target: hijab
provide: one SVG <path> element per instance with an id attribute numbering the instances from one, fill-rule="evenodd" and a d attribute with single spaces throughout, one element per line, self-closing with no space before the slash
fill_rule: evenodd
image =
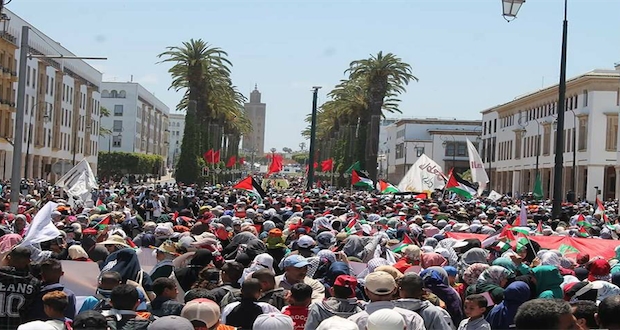
<path id="1" fill-rule="evenodd" d="M 143 285 L 144 289 L 150 292 L 151 281 L 147 274 L 143 274 L 143 278 L 141 282 L 138 278 L 141 270 L 138 257 L 135 250 L 131 248 L 124 248 L 110 254 L 105 261 L 101 272 L 110 271 L 115 271 L 120 273 L 123 283 L 129 280 L 137 282 Z"/>
<path id="2" fill-rule="evenodd" d="M 492 264 L 492 265 L 497 266 L 501 266 L 515 274 L 516 274 L 517 270 L 517 268 L 515 264 L 510 258 L 505 257 L 501 257 L 496 259 L 495 259 Z"/>
<path id="3" fill-rule="evenodd" d="M 343 248 L 343 252 L 349 257 L 354 257 L 363 260 L 365 255 L 364 245 L 361 238 L 357 236 L 349 236 L 346 240 Z"/>
<path id="4" fill-rule="evenodd" d="M 238 280 L 241 285 L 245 279 L 253 273 L 261 269 L 268 269 L 274 272 L 274 268 L 273 266 L 274 260 L 272 256 L 267 253 L 264 253 L 257 255 L 252 263 L 248 268 L 244 269 L 242 277 Z"/>
<path id="5" fill-rule="evenodd" d="M 430 252 L 428 253 L 422 253 L 421 258 L 421 263 L 422 267 L 427 268 L 435 266 L 439 266 L 442 267 L 448 264 L 447 260 L 440 254 L 435 252 Z"/>
<path id="6" fill-rule="evenodd" d="M 532 271 L 536 279 L 537 285 L 537 294 L 538 298 L 550 298 L 563 299 L 563 292 L 560 286 L 564 282 L 564 277 L 560 273 L 558 267 L 550 265 L 541 265 L 543 266 L 534 267 Z"/>
<path id="7" fill-rule="evenodd" d="M 194 283 L 198 280 L 200 271 L 210 263 L 213 259 L 212 253 L 208 250 L 204 249 L 199 249 L 201 250 L 197 250 L 193 257 L 188 266 L 177 270 L 174 272 L 175 276 L 181 287 L 185 292 L 189 291 Z"/>
<path id="8" fill-rule="evenodd" d="M 471 265 L 475 263 L 481 263 L 486 264 L 487 262 L 488 252 L 481 248 L 472 248 L 466 252 L 461 256 L 461 260 L 459 264 L 459 269 L 465 269 Z"/>
<path id="9" fill-rule="evenodd" d="M 475 263 L 466 268 L 465 272 L 464 270 L 463 277 L 464 282 L 468 285 L 475 285 L 480 275 L 491 266 L 487 265 L 489 264 L 481 263 Z"/>
<path id="10" fill-rule="evenodd" d="M 454 324 L 459 324 L 463 317 L 462 302 L 458 293 L 451 287 L 445 283 L 443 275 L 436 269 L 426 269 L 419 274 L 423 280 L 424 286 L 428 289 L 446 304 L 446 310 L 450 315 Z M 447 278 L 447 273 L 445 277 Z"/>
<path id="11" fill-rule="evenodd" d="M 7 234 L 0 237 L 0 252 L 6 252 L 10 250 L 22 240 L 22 237 L 18 234 Z"/>
<path id="12" fill-rule="evenodd" d="M 506 280 L 514 274 L 507 269 L 501 266 L 491 266 L 481 274 L 478 279 L 476 284 L 491 284 L 502 288 L 502 280 Z"/>
<path id="13" fill-rule="evenodd" d="M 515 281 L 506 287 L 504 291 L 504 300 L 493 308 L 486 317 L 486 320 L 490 325 L 492 329 L 505 329 L 514 328 L 514 318 L 519 307 L 525 302 L 530 299 L 531 293 L 528 284 L 520 281 Z"/>

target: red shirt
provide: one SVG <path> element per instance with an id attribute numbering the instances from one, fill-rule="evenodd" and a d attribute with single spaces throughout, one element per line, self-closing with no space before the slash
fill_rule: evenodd
<path id="1" fill-rule="evenodd" d="M 291 317 L 294 323 L 294 330 L 304 330 L 308 315 L 308 307 L 304 306 L 294 306 L 290 305 L 283 308 L 282 313 Z"/>

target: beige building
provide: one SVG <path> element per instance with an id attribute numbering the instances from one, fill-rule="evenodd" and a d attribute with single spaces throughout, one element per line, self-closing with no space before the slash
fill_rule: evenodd
<path id="1" fill-rule="evenodd" d="M 255 85 L 255 89 L 250 93 L 250 103 L 245 103 L 244 108 L 245 114 L 252 124 L 253 131 L 244 136 L 243 135 L 242 149 L 250 153 L 253 152 L 261 156 L 265 151 L 264 146 L 266 113 L 266 104 L 261 102 L 261 94 Z"/>
<path id="2" fill-rule="evenodd" d="M 620 107 L 620 66 L 616 66 L 616 70 L 594 70 L 568 80 L 567 85 L 563 157 L 564 164 L 563 183 L 563 198 L 566 198 L 566 193 L 574 187 L 576 197 L 592 201 L 597 197 L 607 199 L 620 197 L 620 176 L 618 162 L 618 115 Z M 541 175 L 545 198 L 552 198 L 557 110 L 558 86 L 554 85 L 519 97 L 507 103 L 482 111 L 482 146 L 481 155 L 486 165 L 491 167 L 491 188 L 499 192 L 516 195 L 533 191 L 537 166 Z"/>

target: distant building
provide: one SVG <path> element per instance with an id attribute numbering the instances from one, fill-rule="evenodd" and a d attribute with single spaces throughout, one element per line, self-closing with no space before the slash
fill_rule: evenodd
<path id="1" fill-rule="evenodd" d="M 169 107 L 138 83 L 130 82 L 102 82 L 101 103 L 110 113 L 110 117 L 101 117 L 101 126 L 112 131 L 111 135 L 100 136 L 99 140 L 102 150 L 109 151 L 118 151 L 160 155 L 167 161 L 169 146 L 168 124 L 169 120 Z"/>
<path id="2" fill-rule="evenodd" d="M 468 153 L 466 143 L 467 138 L 476 146 L 479 142 L 479 138 L 481 134 L 481 120 L 464 120 L 428 118 L 426 119 L 401 119 L 392 124 L 385 127 L 386 133 L 386 140 L 382 148 L 383 152 L 380 156 L 381 161 L 379 170 L 380 176 L 396 185 L 401 180 L 409 169 L 419 158 L 423 154 L 434 160 L 443 170 L 447 174 L 452 167 L 456 172 L 461 173 L 469 169 Z"/>
<path id="3" fill-rule="evenodd" d="M 615 70 L 595 70 L 584 73 L 567 81 L 566 94 L 566 108 L 564 126 L 563 170 L 562 199 L 574 185 L 575 197 L 594 201 L 596 197 L 604 199 L 617 199 L 620 195 L 620 167 L 618 161 L 618 115 L 620 108 L 620 65 L 616 65 Z M 518 97 L 508 102 L 482 111 L 482 150 L 481 155 L 485 164 L 491 163 L 492 170 L 489 174 L 492 188 L 501 193 L 512 193 L 516 195 L 533 191 L 537 166 L 541 174 L 544 198 L 553 198 L 555 144 L 557 132 L 555 122 L 557 117 L 558 87 L 554 85 Z"/>
<path id="4" fill-rule="evenodd" d="M 173 168 L 180 154 L 180 150 L 182 143 L 184 131 L 185 121 L 185 115 L 181 113 L 171 113 L 169 116 L 169 124 L 168 128 L 170 136 L 170 141 L 168 153 L 168 167 Z"/>
<path id="5" fill-rule="evenodd" d="M 250 102 L 244 105 L 245 114 L 252 124 L 252 132 L 249 133 L 243 136 L 242 149 L 248 152 L 256 152 L 259 156 L 265 152 L 264 146 L 266 111 L 266 104 L 261 102 L 261 94 L 255 85 L 255 89 L 250 93 Z"/>

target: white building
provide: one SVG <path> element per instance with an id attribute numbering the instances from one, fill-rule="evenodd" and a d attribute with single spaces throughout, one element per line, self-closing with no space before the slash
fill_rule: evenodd
<path id="1" fill-rule="evenodd" d="M 11 19 L 4 23 L 4 30 L 0 42 L 0 64 L 3 70 L 2 82 L 0 82 L 0 138 L 0 176 L 4 179 L 11 177 L 13 152 L 12 139 L 16 128 L 24 131 L 24 143 L 21 152 L 23 165 L 26 170 L 23 175 L 32 178 L 43 178 L 53 181 L 59 178 L 52 170 L 52 165 L 62 160 L 70 166 L 86 158 L 95 174 L 97 170 L 97 163 L 100 109 L 100 87 L 102 74 L 82 60 L 28 59 L 26 76 L 18 79 L 26 79 L 25 114 L 24 127 L 14 127 L 15 115 L 13 108 L 16 100 L 17 78 L 16 74 L 20 50 L 16 48 L 20 42 L 22 25 L 30 26 L 29 40 L 30 54 L 77 56 L 46 35 L 7 9 L 2 11 Z"/>
<path id="2" fill-rule="evenodd" d="M 380 148 L 385 151 L 380 157 L 379 172 L 383 178 L 395 184 L 399 182 L 412 165 L 424 154 L 435 161 L 447 173 L 450 168 L 454 168 L 456 172 L 461 173 L 469 169 L 468 154 L 466 144 L 467 137 L 474 145 L 478 144 L 481 131 L 481 122 L 477 120 L 464 120 L 427 118 L 428 119 L 402 119 L 386 127 L 386 140 Z"/>
<path id="3" fill-rule="evenodd" d="M 180 150 L 182 143 L 184 131 L 185 121 L 185 114 L 181 113 L 171 113 L 169 116 L 169 124 L 168 128 L 170 136 L 169 144 L 168 157 L 168 167 L 174 167 L 176 161 L 180 154 Z"/>
<path id="4" fill-rule="evenodd" d="M 169 143 L 168 129 L 169 125 L 169 108 L 162 102 L 138 83 L 130 82 L 102 82 L 101 104 L 110 112 L 110 117 L 101 117 L 101 126 L 112 131 L 111 135 L 100 136 L 99 140 L 103 150 L 112 152 L 119 151 L 161 155 L 165 161 L 168 157 Z"/>
<path id="5" fill-rule="evenodd" d="M 620 186 L 620 167 L 618 167 L 618 115 L 620 107 L 620 65 L 614 70 L 594 70 L 568 80 L 567 84 L 564 140 L 563 166 L 563 198 L 566 198 L 566 193 L 574 188 L 577 197 L 593 201 L 600 189 L 603 199 L 618 198 Z M 518 97 L 507 103 L 482 111 L 483 131 L 483 143 L 481 155 L 486 163 L 491 163 L 491 187 L 499 192 L 518 194 L 532 191 L 536 175 L 536 168 L 538 163 L 542 181 L 545 198 L 552 198 L 555 145 L 558 89 L 556 85 Z M 576 160 L 576 167 L 573 161 L 573 156 Z"/>

